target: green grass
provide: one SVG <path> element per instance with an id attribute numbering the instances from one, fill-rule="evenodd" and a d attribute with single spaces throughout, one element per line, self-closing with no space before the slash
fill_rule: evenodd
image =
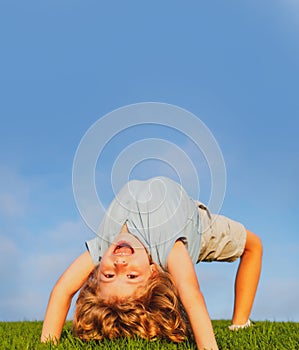
<path id="1" fill-rule="evenodd" d="M 42 322 L 26 322 L 0 322 L 0 350 L 43 350 L 58 349 L 62 350 L 79 349 L 87 350 L 100 349 L 122 350 L 124 349 L 133 350 L 140 349 L 145 350 L 149 349 L 160 350 L 188 350 L 186 349 L 195 350 L 196 346 L 192 341 L 178 344 L 170 343 L 163 341 L 156 341 L 150 342 L 140 339 L 120 339 L 113 341 L 106 340 L 97 344 L 93 342 L 83 343 L 79 340 L 73 337 L 71 331 L 71 324 L 69 321 L 64 328 L 61 340 L 58 345 L 49 344 L 41 344 L 39 340 L 42 326 Z M 213 321 L 217 341 L 220 349 L 224 350 L 228 349 L 239 350 L 270 350 L 274 349 L 281 350 L 295 350 L 299 349 L 299 323 L 289 322 L 256 322 L 253 328 L 232 332 L 228 330 L 229 321 Z"/>

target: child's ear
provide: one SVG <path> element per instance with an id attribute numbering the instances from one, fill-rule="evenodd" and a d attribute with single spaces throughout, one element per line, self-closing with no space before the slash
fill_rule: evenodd
<path id="1" fill-rule="evenodd" d="M 156 276 L 158 274 L 158 270 L 155 264 L 153 262 L 150 266 L 151 271 L 153 276 Z"/>

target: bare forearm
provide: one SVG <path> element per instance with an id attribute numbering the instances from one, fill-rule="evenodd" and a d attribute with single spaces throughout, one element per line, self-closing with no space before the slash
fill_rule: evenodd
<path id="1" fill-rule="evenodd" d="M 181 241 L 177 241 L 171 251 L 168 260 L 168 269 L 172 276 L 174 281 L 180 298 L 189 318 L 193 331 L 197 345 L 199 350 L 217 350 L 218 348 L 215 338 L 211 322 L 197 278 L 194 267 L 187 250 Z"/>
<path id="2" fill-rule="evenodd" d="M 60 337 L 62 330 L 71 302 L 73 296 L 82 286 L 88 277 L 94 266 L 91 258 L 89 252 L 85 252 L 76 259 L 68 268 L 59 279 L 55 285 L 50 296 L 42 330 L 41 341 L 45 342 L 50 339 L 56 342 Z"/>
<path id="3" fill-rule="evenodd" d="M 188 315 L 194 335 L 198 349 L 203 350 L 205 349 L 210 350 L 217 350 L 218 348 L 214 334 L 213 328 L 205 303 L 204 299 L 200 291 L 195 291 L 192 293 L 184 293 L 181 298 L 181 300 Z"/>
<path id="4" fill-rule="evenodd" d="M 71 303 L 72 295 L 66 296 L 64 292 L 58 288 L 54 288 L 49 299 L 49 301 L 46 313 L 44 320 L 42 332 L 41 337 L 41 341 L 44 342 L 51 340 L 56 343 L 59 340 L 66 318 Z"/>

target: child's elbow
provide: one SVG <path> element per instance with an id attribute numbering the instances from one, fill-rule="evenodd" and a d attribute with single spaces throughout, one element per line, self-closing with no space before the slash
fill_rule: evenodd
<path id="1" fill-rule="evenodd" d="M 50 298 L 51 297 L 56 298 L 62 299 L 60 298 L 67 299 L 72 298 L 76 291 L 73 290 L 70 285 L 63 280 L 59 279 L 54 286 L 51 292 Z"/>

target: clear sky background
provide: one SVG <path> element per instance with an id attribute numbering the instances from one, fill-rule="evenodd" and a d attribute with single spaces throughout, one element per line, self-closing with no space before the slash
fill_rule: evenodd
<path id="1" fill-rule="evenodd" d="M 242 222 L 249 228 L 260 235 L 264 243 L 264 263 L 261 281 L 252 315 L 255 320 L 299 320 L 298 236 L 298 206 L 299 152 L 298 141 L 299 111 L 299 5 L 297 0 L 191 1 L 99 1 L 57 0 L 31 1 L 0 0 L 0 201 L 0 320 L 42 320 L 51 289 L 58 277 L 73 259 L 85 250 L 84 240 L 94 237 L 79 215 L 72 191 L 72 164 L 77 147 L 86 130 L 100 118 L 115 109 L 133 103 L 152 101 L 174 104 L 191 112 L 206 124 L 216 138 L 224 156 L 227 174 L 227 189 L 221 212 Z M 231 318 L 234 274 L 238 264 L 211 263 L 198 266 L 198 275 L 212 319 Z M 103 180 L 109 179 L 110 164 L 117 153 L 112 145 L 100 164 Z M 161 167 L 149 162 L 136 171 L 141 177 L 158 172 Z M 164 130 L 145 131 L 144 137 L 157 136 L 175 142 L 175 138 Z M 129 145 L 135 134 L 123 135 L 125 145 Z M 111 194 L 108 182 L 102 182 L 107 190 Z"/>

